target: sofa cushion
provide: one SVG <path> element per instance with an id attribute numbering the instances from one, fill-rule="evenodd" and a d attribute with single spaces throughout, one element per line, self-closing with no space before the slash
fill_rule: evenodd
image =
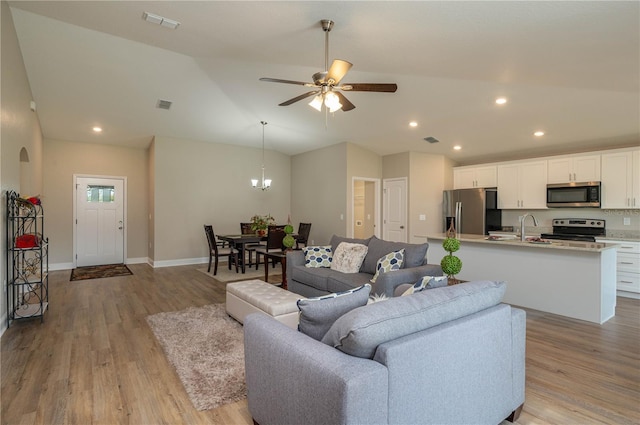
<path id="1" fill-rule="evenodd" d="M 335 292 L 329 290 L 327 280 L 331 273 L 337 273 L 329 268 L 309 268 L 302 266 L 294 266 L 288 279 L 294 280 L 299 282 L 303 282 L 305 285 L 327 292 Z"/>
<path id="2" fill-rule="evenodd" d="M 418 280 L 415 284 L 410 286 L 404 290 L 401 294 L 401 296 L 405 296 L 420 292 L 426 289 L 432 289 L 440 287 L 448 286 L 448 276 L 425 276 Z"/>
<path id="3" fill-rule="evenodd" d="M 420 244 L 411 244 L 400 242 L 385 241 L 374 236 L 368 241 L 368 253 L 360 270 L 366 273 L 375 274 L 377 262 L 381 257 L 391 252 L 405 248 L 403 268 L 410 268 L 419 266 L 424 264 L 428 247 L 428 243 Z"/>
<path id="4" fill-rule="evenodd" d="M 332 259 L 332 249 L 330 245 L 326 246 L 314 246 L 304 247 L 303 250 L 305 258 L 305 267 L 313 268 L 326 267 L 330 267 Z"/>
<path id="5" fill-rule="evenodd" d="M 371 279 L 371 283 L 375 283 L 380 273 L 385 273 L 393 271 L 398 270 L 402 267 L 404 260 L 404 249 L 400 249 L 402 250 L 392 252 L 380 258 L 377 263 L 376 267 L 376 271 L 374 275 Z"/>
<path id="6" fill-rule="evenodd" d="M 353 356 L 372 359 L 376 350 L 380 344 L 448 322 L 493 306 L 500 302 L 506 290 L 505 282 L 475 281 L 420 292 L 411 296 L 393 298 L 385 302 L 372 304 L 352 310 L 336 320 L 322 339 L 323 342 Z"/>
<path id="7" fill-rule="evenodd" d="M 331 269 L 334 270 L 345 273 L 358 273 L 368 250 L 367 246 L 362 244 L 345 242 L 341 242 L 334 252 L 331 264 Z"/>
<path id="8" fill-rule="evenodd" d="M 297 305 L 300 312 L 298 330 L 317 340 L 321 340 L 328 330 L 338 318 L 353 309 L 367 304 L 371 286 L 367 284 L 342 292 L 329 294 L 324 296 L 297 300 Z"/>
<path id="9" fill-rule="evenodd" d="M 330 292 L 339 292 L 354 288 L 369 283 L 371 275 L 364 273 L 344 273 L 333 271 L 327 277 L 327 290 Z"/>
<path id="10" fill-rule="evenodd" d="M 331 239 L 330 244 L 332 248 L 332 252 L 336 253 L 337 246 L 342 242 L 356 243 L 366 245 L 368 245 L 371 239 L 372 238 L 363 239 L 347 238 L 335 235 L 333 235 Z"/>

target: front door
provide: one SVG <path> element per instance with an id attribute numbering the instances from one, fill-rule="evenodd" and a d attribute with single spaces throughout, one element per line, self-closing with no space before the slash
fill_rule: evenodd
<path id="1" fill-rule="evenodd" d="M 76 267 L 109 264 L 124 263 L 124 206 L 125 202 L 124 179 L 119 178 L 76 177 L 75 187 L 76 213 L 75 233 Z"/>
<path id="2" fill-rule="evenodd" d="M 397 179 L 390 179 L 384 180 L 383 185 L 383 239 L 388 241 L 407 242 L 407 182 L 406 178 L 399 178 Z"/>

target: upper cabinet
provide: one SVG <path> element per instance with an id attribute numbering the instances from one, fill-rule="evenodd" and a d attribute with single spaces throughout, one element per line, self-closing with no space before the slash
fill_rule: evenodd
<path id="1" fill-rule="evenodd" d="M 453 172 L 454 174 L 454 189 L 476 188 L 493 187 L 497 187 L 497 167 L 495 166 L 468 167 L 462 167 L 454 168 Z"/>
<path id="2" fill-rule="evenodd" d="M 601 208 L 621 208 L 640 209 L 640 150 L 602 154 L 602 172 L 601 183 L 602 199 Z"/>
<path id="3" fill-rule="evenodd" d="M 497 175 L 498 209 L 546 209 L 547 161 L 542 160 L 540 161 L 531 161 L 515 163 L 510 163 L 497 166 Z"/>
<path id="4" fill-rule="evenodd" d="M 554 158 L 548 160 L 548 183 L 588 182 L 601 180 L 601 155 L 582 155 L 569 157 L 569 156 Z"/>

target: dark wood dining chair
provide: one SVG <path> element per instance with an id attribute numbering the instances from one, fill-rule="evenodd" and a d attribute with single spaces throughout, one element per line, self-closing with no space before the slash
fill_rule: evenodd
<path id="1" fill-rule="evenodd" d="M 248 252 L 249 259 L 247 264 L 250 266 L 253 265 L 253 253 L 255 253 L 256 249 L 263 248 L 267 245 L 260 243 L 252 243 L 245 245 L 245 251 Z M 241 222 L 240 224 L 241 230 L 241 234 L 246 235 L 253 235 L 256 233 L 255 230 L 252 230 L 252 223 L 245 223 Z M 257 260 L 257 253 L 256 256 L 256 267 L 259 263 Z"/>
<path id="2" fill-rule="evenodd" d="M 209 260 L 207 272 L 210 272 L 211 268 L 212 260 L 214 260 L 214 270 L 213 275 L 215 276 L 217 273 L 219 257 L 227 257 L 228 264 L 228 268 L 231 269 L 231 264 L 234 263 L 236 268 L 236 274 L 238 271 L 238 264 L 236 252 L 233 247 L 225 248 L 219 247 L 216 241 L 216 238 L 213 229 L 211 225 L 204 225 L 204 227 L 209 247 Z"/>
<path id="3" fill-rule="evenodd" d="M 300 222 L 299 225 L 298 231 L 298 235 L 296 238 L 296 248 L 297 250 L 301 249 L 299 244 L 304 244 L 305 248 L 308 244 L 308 240 L 311 226 L 311 223 L 304 223 Z"/>
<path id="4" fill-rule="evenodd" d="M 271 252 L 282 252 L 284 248 L 282 242 L 285 236 L 284 225 L 270 225 L 268 228 L 266 246 L 263 248 L 256 249 L 256 269 L 258 268 L 258 264 L 260 264 L 260 256 L 267 254 Z M 275 258 L 272 263 L 272 266 L 275 267 Z"/>

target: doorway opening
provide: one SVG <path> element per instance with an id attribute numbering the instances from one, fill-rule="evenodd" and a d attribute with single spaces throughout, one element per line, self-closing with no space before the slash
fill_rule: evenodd
<path id="1" fill-rule="evenodd" d="M 350 225 L 351 237 L 362 239 L 368 238 L 372 236 L 380 237 L 379 231 L 380 203 L 379 199 L 380 187 L 380 179 L 354 177 L 352 181 L 352 219 Z"/>

